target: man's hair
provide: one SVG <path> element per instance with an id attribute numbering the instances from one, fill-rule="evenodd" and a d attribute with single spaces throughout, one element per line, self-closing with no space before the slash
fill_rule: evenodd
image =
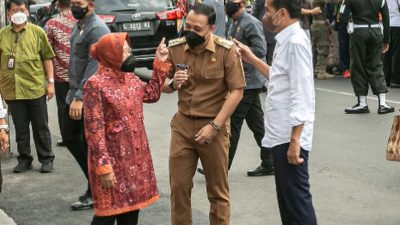
<path id="1" fill-rule="evenodd" d="M 196 3 L 192 8 L 191 10 L 192 10 L 197 14 L 201 14 L 207 16 L 208 20 L 208 24 L 211 25 L 215 25 L 216 19 L 216 14 L 213 8 L 205 4 L 200 3 Z"/>
<path id="2" fill-rule="evenodd" d="M 70 8 L 71 2 L 70 0 L 69 0 L 58 0 L 58 4 L 62 7 L 68 8 L 69 6 Z"/>
<path id="3" fill-rule="evenodd" d="M 28 10 L 29 5 L 28 7 L 28 1 L 26 0 L 8 0 L 6 4 L 7 11 L 8 10 L 10 10 L 11 6 L 12 2 L 13 3 L 19 6 L 24 5 L 25 5 Z"/>
<path id="4" fill-rule="evenodd" d="M 272 4 L 276 10 L 278 10 L 282 8 L 284 8 L 288 11 L 290 18 L 295 19 L 299 19 L 301 16 L 301 10 L 302 0 L 272 0 L 273 2 Z"/>

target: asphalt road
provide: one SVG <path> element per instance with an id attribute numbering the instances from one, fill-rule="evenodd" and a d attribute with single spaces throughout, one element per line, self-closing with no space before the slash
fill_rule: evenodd
<path id="1" fill-rule="evenodd" d="M 316 117 L 314 137 L 314 145 L 310 158 L 310 171 L 313 199 L 318 219 L 320 225 L 400 225 L 400 162 L 389 162 L 385 160 L 385 149 L 394 114 L 377 115 L 377 100 L 373 96 L 369 101 L 371 113 L 366 115 L 344 115 L 343 109 L 354 104 L 350 81 L 339 78 L 331 81 L 316 81 Z M 23 174 L 12 174 L 12 169 L 16 164 L 16 159 L 3 161 L 4 184 L 3 192 L 0 196 L 0 207 L 20 225 L 90 225 L 92 210 L 76 212 L 70 210 L 69 206 L 85 189 L 86 184 L 83 176 L 66 148 L 54 147 L 56 156 L 54 173 L 41 175 L 38 171 L 40 164 L 35 160 L 33 170 Z M 259 163 L 259 152 L 252 135 L 248 128 L 244 126 L 236 157 L 229 175 L 231 195 L 231 225 L 257 225 L 261 224 L 280 225 L 280 220 L 276 197 L 274 180 L 273 176 L 252 178 L 246 176 L 246 171 L 255 168 Z M 168 158 L 168 150 L 170 134 L 169 123 L 176 109 L 177 94 L 163 95 L 158 103 L 145 105 L 145 122 L 152 152 L 161 198 L 158 202 L 143 210 L 140 215 L 140 225 L 170 225 L 169 206 Z M 208 211 L 209 205 L 206 196 L 204 177 L 196 173 L 194 180 L 195 185 L 192 195 L 193 225 L 208 225 Z M 60 137 L 56 120 L 55 101 L 51 100 L 49 107 L 50 122 L 54 143 Z M 388 99 L 398 110 L 400 106 L 400 90 L 391 88 Z M 13 145 L 13 152 L 17 151 Z"/>

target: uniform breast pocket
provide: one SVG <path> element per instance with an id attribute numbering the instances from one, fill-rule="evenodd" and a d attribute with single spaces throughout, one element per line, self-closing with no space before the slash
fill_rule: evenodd
<path id="1" fill-rule="evenodd" d="M 204 77 L 207 79 L 222 79 L 224 76 L 224 69 L 222 65 L 218 63 L 215 62 L 210 65 L 208 65 L 206 70 L 204 72 Z"/>
<path id="2" fill-rule="evenodd" d="M 80 36 L 81 37 L 78 37 L 75 43 L 74 50 L 74 55 L 78 57 L 79 59 L 83 60 L 88 58 L 88 45 L 85 40 L 84 37 Z"/>

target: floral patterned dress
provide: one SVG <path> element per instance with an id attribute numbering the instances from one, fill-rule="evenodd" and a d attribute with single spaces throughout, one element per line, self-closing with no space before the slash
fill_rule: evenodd
<path id="1" fill-rule="evenodd" d="M 149 83 L 142 82 L 133 73 L 124 73 L 118 70 L 106 67 L 100 63 L 97 73 L 86 82 L 84 89 L 84 111 L 85 133 L 88 145 L 88 159 L 90 182 L 94 201 L 95 215 L 100 216 L 108 216 L 120 214 L 140 209 L 154 202 L 159 198 L 154 171 L 143 119 L 143 102 L 151 103 L 160 100 L 161 88 L 170 65 L 156 59 L 154 63 L 153 75 Z M 114 172 L 117 181 L 113 189 L 103 189 L 98 176 Z"/>

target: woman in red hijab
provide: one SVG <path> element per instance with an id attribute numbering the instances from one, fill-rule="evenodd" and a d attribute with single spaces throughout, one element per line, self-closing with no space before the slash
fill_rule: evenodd
<path id="1" fill-rule="evenodd" d="M 88 159 L 90 183 L 94 201 L 95 215 L 91 225 L 114 225 L 115 221 L 120 225 L 137 225 L 139 210 L 158 200 L 159 196 L 150 151 L 143 120 L 143 102 L 150 103 L 158 101 L 161 93 L 161 88 L 171 64 L 167 63 L 168 51 L 163 40 L 157 50 L 152 77 L 149 83 L 144 83 L 133 73 L 135 61 L 130 49 L 128 33 L 113 33 L 104 36 L 95 44 L 91 48 L 91 56 L 100 62 L 98 70 L 86 83 L 84 89 L 84 113 L 85 133 L 88 145 Z"/>

